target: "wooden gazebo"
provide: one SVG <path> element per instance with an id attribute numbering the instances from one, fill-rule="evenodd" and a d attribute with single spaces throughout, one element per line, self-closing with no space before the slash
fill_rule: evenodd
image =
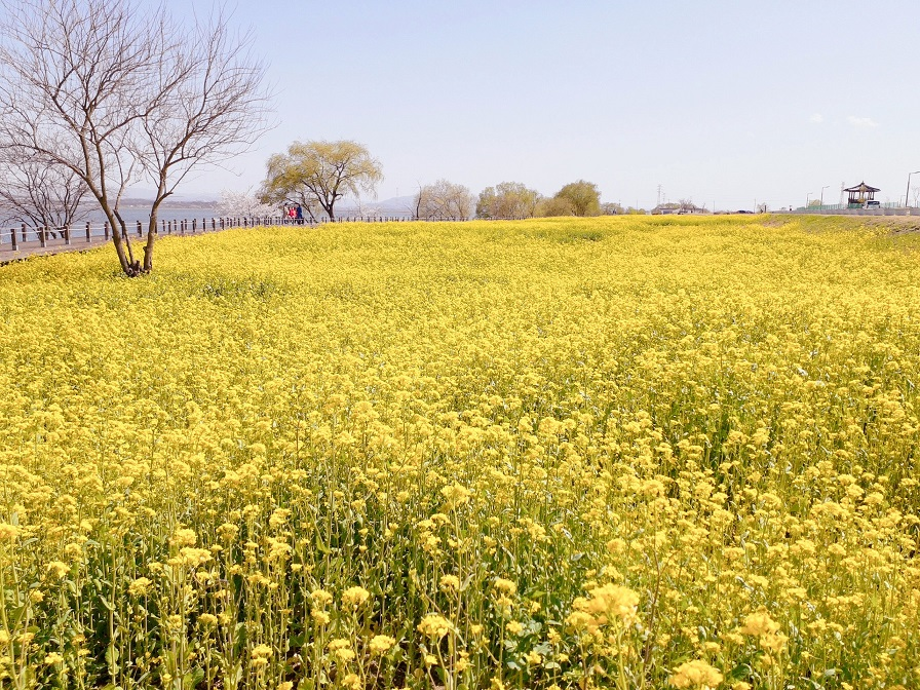
<path id="1" fill-rule="evenodd" d="M 865 206 L 866 202 L 874 200 L 874 194 L 881 190 L 867 185 L 863 181 L 859 185 L 842 190 L 848 193 L 848 197 L 847 208 L 860 208 Z"/>

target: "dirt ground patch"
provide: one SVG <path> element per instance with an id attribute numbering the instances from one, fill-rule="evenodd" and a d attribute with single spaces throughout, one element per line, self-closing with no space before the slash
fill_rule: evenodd
<path id="1" fill-rule="evenodd" d="M 845 220 L 847 225 L 851 225 L 854 229 L 859 227 L 874 228 L 888 228 L 891 236 L 920 233 L 920 216 L 862 216 L 840 215 L 783 215 L 779 214 L 763 221 L 762 224 L 766 227 L 780 227 L 796 220 L 803 220 L 807 218 L 809 223 L 815 223 L 813 230 L 820 231 L 823 225 L 818 219 L 832 220 L 839 225 L 839 221 Z M 805 225 L 806 231 L 809 225 Z"/>

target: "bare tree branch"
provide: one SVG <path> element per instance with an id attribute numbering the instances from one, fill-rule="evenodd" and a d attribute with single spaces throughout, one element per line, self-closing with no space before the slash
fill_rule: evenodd
<path id="1" fill-rule="evenodd" d="M 87 193 L 86 183 L 71 170 L 59 165 L 50 165 L 39 159 L 24 159 L 15 157 L 13 151 L 0 151 L 0 221 L 26 224 L 35 227 L 51 228 L 52 236 L 61 228 L 69 227 L 86 216 L 86 207 L 80 205 Z"/>
<path id="2" fill-rule="evenodd" d="M 420 187 L 416 200 L 416 217 L 420 220 L 436 220 L 440 219 L 467 220 L 472 216 L 475 205 L 475 199 L 468 188 L 442 179 L 433 184 Z"/>

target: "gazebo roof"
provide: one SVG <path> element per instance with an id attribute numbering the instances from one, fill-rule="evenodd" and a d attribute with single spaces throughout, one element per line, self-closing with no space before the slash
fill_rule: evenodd
<path id="1" fill-rule="evenodd" d="M 880 189 L 869 186 L 863 181 L 859 185 L 843 190 L 847 192 L 861 193 L 876 192 L 880 191 Z"/>

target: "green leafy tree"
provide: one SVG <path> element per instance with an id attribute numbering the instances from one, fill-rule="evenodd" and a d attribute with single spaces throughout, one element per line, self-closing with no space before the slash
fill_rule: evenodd
<path id="1" fill-rule="evenodd" d="M 354 141 L 344 140 L 331 142 L 323 141 L 295 142 L 289 146 L 287 153 L 272 155 L 267 164 L 267 175 L 262 185 L 260 197 L 263 202 L 272 204 L 299 203 L 308 209 L 318 205 L 331 220 L 335 219 L 335 204 L 343 197 L 349 195 L 359 197 L 362 192 L 374 195 L 378 183 L 383 179 L 382 167 L 379 161 L 373 158 L 364 146 Z"/>
<path id="2" fill-rule="evenodd" d="M 556 193 L 555 198 L 568 201 L 571 207 L 572 215 L 579 216 L 591 216 L 600 215 L 601 211 L 600 202 L 600 192 L 595 184 L 581 179 L 565 186 Z"/>
<path id="3" fill-rule="evenodd" d="M 571 201 L 566 198 L 556 196 L 542 199 L 537 204 L 535 215 L 539 217 L 566 216 L 570 216 L 575 215 Z"/>

